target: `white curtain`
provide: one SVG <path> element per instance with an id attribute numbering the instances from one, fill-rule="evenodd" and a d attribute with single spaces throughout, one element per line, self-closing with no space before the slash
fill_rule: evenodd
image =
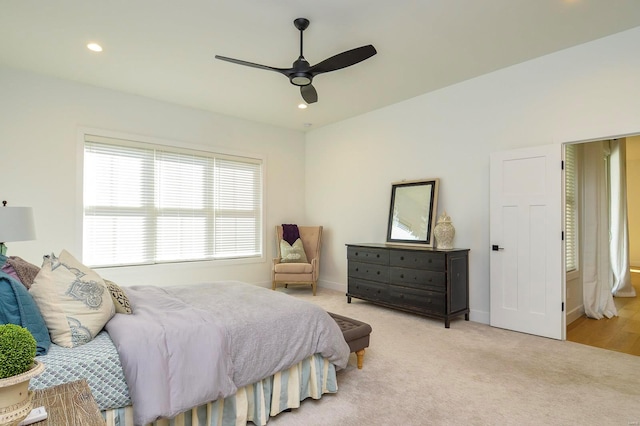
<path id="1" fill-rule="evenodd" d="M 598 319 L 605 317 L 610 318 L 617 315 L 611 291 L 612 285 L 612 278 L 609 255 L 609 217 L 607 157 L 609 153 L 608 143 L 603 141 L 583 144 L 583 164 L 582 219 L 582 262 L 583 294 L 585 313 L 588 317 Z"/>
<path id="2" fill-rule="evenodd" d="M 629 259 L 629 242 L 627 208 L 626 163 L 626 140 L 610 140 L 609 176 L 610 180 L 610 258 L 613 277 L 612 292 L 615 297 L 635 297 L 636 293 L 631 281 Z"/>

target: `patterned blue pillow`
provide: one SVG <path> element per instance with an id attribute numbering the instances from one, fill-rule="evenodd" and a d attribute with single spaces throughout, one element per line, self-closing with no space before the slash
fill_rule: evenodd
<path id="1" fill-rule="evenodd" d="M 0 271 L 0 323 L 5 324 L 9 323 L 19 325 L 28 329 L 34 337 L 37 343 L 37 355 L 42 355 L 46 354 L 51 344 L 49 333 L 45 322 L 38 307 L 26 288 L 19 282 L 9 275 Z"/>

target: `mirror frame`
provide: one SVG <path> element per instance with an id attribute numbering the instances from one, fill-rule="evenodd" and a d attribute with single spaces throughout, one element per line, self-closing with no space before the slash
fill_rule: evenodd
<path id="1" fill-rule="evenodd" d="M 432 179 L 426 179 L 409 181 L 393 182 L 392 184 L 391 199 L 388 224 L 387 239 L 387 244 L 398 244 L 415 245 L 433 247 L 434 243 L 433 230 L 435 226 L 437 214 L 437 206 L 439 183 L 439 179 L 434 178 Z M 423 212 L 426 216 L 426 235 L 424 239 L 420 238 L 416 239 L 401 239 L 392 237 L 393 232 L 394 214 L 399 206 L 398 197 L 404 188 L 413 188 L 416 187 L 423 187 L 429 200 L 429 204 L 427 211 Z"/>

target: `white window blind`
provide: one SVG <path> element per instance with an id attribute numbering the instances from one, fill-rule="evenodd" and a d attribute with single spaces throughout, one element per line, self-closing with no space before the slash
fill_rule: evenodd
<path id="1" fill-rule="evenodd" d="M 575 145 L 567 145 L 565 151 L 565 249 L 566 271 L 568 272 L 576 270 L 578 266 L 577 249 L 577 178 L 577 168 L 576 149 Z"/>
<path id="2" fill-rule="evenodd" d="M 149 145 L 85 134 L 84 163 L 84 209 L 83 260 L 91 266 L 110 266 L 213 259 L 258 257 L 262 256 L 262 161 L 257 159 Z"/>

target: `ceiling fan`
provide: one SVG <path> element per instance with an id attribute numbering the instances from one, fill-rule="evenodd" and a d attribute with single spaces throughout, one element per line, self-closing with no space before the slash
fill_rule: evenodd
<path id="1" fill-rule="evenodd" d="M 318 98 L 317 92 L 311 83 L 314 77 L 319 74 L 334 71 L 354 65 L 376 54 L 376 49 L 371 45 L 367 45 L 343 52 L 333 56 L 315 65 L 311 66 L 307 60 L 303 57 L 303 31 L 309 26 L 309 20 L 304 18 L 298 18 L 293 21 L 294 25 L 300 32 L 300 55 L 298 59 L 294 61 L 291 68 L 277 68 L 245 61 L 217 55 L 214 58 L 238 64 L 277 72 L 282 74 L 289 78 L 291 84 L 300 87 L 302 98 L 309 104 L 317 102 Z"/>

